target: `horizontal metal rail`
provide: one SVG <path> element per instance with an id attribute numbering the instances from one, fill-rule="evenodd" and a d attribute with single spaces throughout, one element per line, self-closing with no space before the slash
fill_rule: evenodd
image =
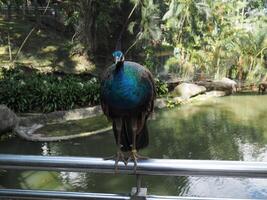
<path id="1" fill-rule="evenodd" d="M 137 175 L 137 183 L 141 174 L 142 175 L 186 176 L 215 176 L 242 177 L 267 178 L 267 162 L 253 162 L 231 161 L 217 161 L 195 160 L 154 159 L 148 159 L 139 161 L 137 167 L 136 174 L 134 172 L 133 168 L 133 164 L 131 161 L 126 167 L 123 163 L 119 163 L 118 169 L 116 173 L 131 174 Z M 52 156 L 42 156 L 16 155 L 0 154 L 0 169 L 12 169 L 62 171 L 78 171 L 100 173 L 115 173 L 114 166 L 114 161 L 100 158 L 72 157 Z M 94 193 L 69 192 L 61 191 L 28 190 L 14 189 L 0 189 L 0 198 L 40 199 L 72 199 L 121 200 L 135 199 L 136 195 L 128 195 L 130 196 L 116 194 Z M 156 200 L 175 200 L 226 200 L 226 198 L 187 197 L 159 196 L 149 195 L 138 193 L 137 197 L 142 197 L 137 199 Z M 139 192 L 141 184 L 137 184 Z M 242 200 L 240 199 L 233 199 L 236 200 Z"/>
<path id="2" fill-rule="evenodd" d="M 232 161 L 228 161 L 184 160 L 162 159 L 149 159 L 138 161 L 136 174 L 145 175 L 181 176 L 217 176 L 240 177 L 267 178 L 267 162 L 254 162 Z M 14 169 L 37 170 L 62 171 L 79 171 L 99 173 L 115 173 L 114 168 L 114 161 L 110 160 L 105 160 L 101 158 L 73 157 L 49 156 L 14 155 L 0 154 L 0 169 Z M 128 174 L 134 174 L 133 164 L 131 161 L 126 167 L 123 163 L 119 162 L 117 173 Z"/>
<path id="3" fill-rule="evenodd" d="M 131 196 L 126 196 L 117 194 L 97 193 L 86 193 L 74 192 L 54 191 L 32 190 L 9 189 L 0 189 L 0 199 L 3 198 L 13 198 L 34 199 L 67 199 L 88 200 L 92 199 L 97 200 L 128 200 L 132 199 Z M 145 200 L 232 200 L 229 198 L 217 198 L 197 197 L 187 197 L 167 196 L 147 195 Z M 233 199 L 236 200 L 248 200 L 246 199 Z M 252 200 L 254 199 L 249 199 Z"/>

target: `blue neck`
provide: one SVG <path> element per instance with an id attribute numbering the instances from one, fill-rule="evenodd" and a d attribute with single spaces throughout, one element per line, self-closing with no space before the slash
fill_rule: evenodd
<path id="1" fill-rule="evenodd" d="M 116 71 L 121 71 L 123 69 L 124 63 L 122 62 L 118 62 L 116 65 Z"/>

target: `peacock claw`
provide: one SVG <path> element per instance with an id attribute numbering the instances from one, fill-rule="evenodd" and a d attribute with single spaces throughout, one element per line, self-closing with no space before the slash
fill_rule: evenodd
<path id="1" fill-rule="evenodd" d="M 129 157 L 127 159 L 127 165 L 129 161 L 133 161 L 134 163 L 134 172 L 136 175 L 137 165 L 137 161 L 140 160 L 144 160 L 148 159 L 148 157 L 142 156 L 138 154 L 136 150 L 132 150 L 130 153 Z"/>
<path id="2" fill-rule="evenodd" d="M 127 162 L 124 155 L 122 151 L 118 150 L 116 154 L 112 156 L 105 158 L 103 159 L 106 160 L 115 160 L 115 165 L 114 163 L 115 169 L 115 173 L 117 173 L 118 169 L 118 165 L 119 161 L 122 161 L 126 166 L 127 164 Z"/>

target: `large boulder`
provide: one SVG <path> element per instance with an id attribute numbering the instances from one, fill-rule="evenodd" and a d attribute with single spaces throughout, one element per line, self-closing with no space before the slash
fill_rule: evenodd
<path id="1" fill-rule="evenodd" d="M 155 103 L 155 108 L 161 108 L 159 109 L 167 107 L 167 101 L 163 98 L 159 98 L 155 100 L 154 105 Z"/>
<path id="2" fill-rule="evenodd" d="M 237 82 L 231 79 L 225 77 L 220 80 L 225 83 L 230 85 L 232 89 L 232 92 L 237 92 Z"/>
<path id="3" fill-rule="evenodd" d="M 237 91 L 237 83 L 234 81 L 228 78 L 222 78 L 221 80 L 217 80 L 211 81 L 210 80 L 206 81 L 200 81 L 196 83 L 197 85 L 204 86 L 207 90 L 208 91 L 216 90 L 219 91 L 224 91 L 228 94 L 231 94 Z"/>
<path id="4" fill-rule="evenodd" d="M 267 81 L 263 81 L 262 83 L 261 81 L 258 87 L 258 90 L 259 94 L 264 94 L 265 90 L 266 92 L 267 86 Z"/>
<path id="5" fill-rule="evenodd" d="M 168 90 L 171 91 L 179 84 L 182 82 L 182 79 L 180 78 L 176 75 L 172 73 L 161 73 L 159 79 L 163 81 L 167 84 Z"/>
<path id="6" fill-rule="evenodd" d="M 16 126 L 17 126 L 18 122 L 18 118 L 15 113 L 6 106 L 4 105 L 0 105 L 0 135 L 5 133 L 13 131 Z"/>
<path id="7" fill-rule="evenodd" d="M 206 88 L 203 86 L 199 86 L 195 84 L 189 83 L 183 83 L 179 85 L 175 87 L 175 88 L 172 94 L 176 96 L 179 96 L 183 98 L 184 99 L 189 99 L 189 98 L 206 92 Z"/>

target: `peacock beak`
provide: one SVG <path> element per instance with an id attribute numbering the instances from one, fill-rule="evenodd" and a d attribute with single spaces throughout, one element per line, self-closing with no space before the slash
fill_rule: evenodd
<path id="1" fill-rule="evenodd" d="M 119 61 L 120 63 L 120 58 L 119 57 L 115 57 L 115 66 Z"/>

